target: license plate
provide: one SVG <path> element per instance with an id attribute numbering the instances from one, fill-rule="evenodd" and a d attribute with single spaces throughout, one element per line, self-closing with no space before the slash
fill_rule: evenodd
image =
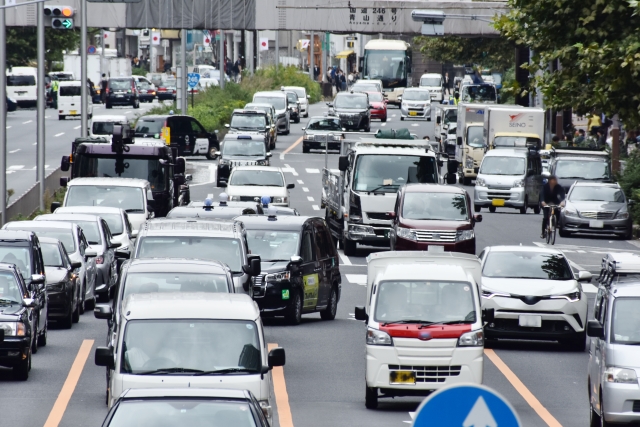
<path id="1" fill-rule="evenodd" d="M 541 316 L 529 315 L 520 315 L 519 318 L 519 326 L 524 327 L 537 327 L 537 328 L 541 327 Z"/>
<path id="2" fill-rule="evenodd" d="M 70 110 L 70 115 L 75 115 L 77 114 L 77 110 Z"/>
<path id="3" fill-rule="evenodd" d="M 412 116 L 417 116 L 417 112 L 413 111 L 409 111 L 409 115 Z"/>
<path id="4" fill-rule="evenodd" d="M 391 371 L 389 375 L 391 384 L 415 384 L 415 373 L 412 371 Z"/>
<path id="5" fill-rule="evenodd" d="M 384 234 L 384 238 L 387 239 L 389 238 L 390 232 L 391 231 L 385 231 Z"/>
<path id="6" fill-rule="evenodd" d="M 493 199 L 492 202 L 492 206 L 504 206 L 505 204 L 505 200 L 503 199 Z"/>
<path id="7" fill-rule="evenodd" d="M 603 228 L 604 224 L 602 220 L 590 220 L 589 223 L 589 227 L 592 228 Z"/>
<path id="8" fill-rule="evenodd" d="M 125 95 L 118 94 L 120 95 L 116 95 L 117 98 L 121 98 Z"/>
<path id="9" fill-rule="evenodd" d="M 444 246 L 436 245 L 429 245 L 428 248 L 428 252 L 440 253 L 444 253 Z"/>

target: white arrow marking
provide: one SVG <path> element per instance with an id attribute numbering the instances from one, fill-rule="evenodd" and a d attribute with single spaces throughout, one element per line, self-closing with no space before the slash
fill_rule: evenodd
<path id="1" fill-rule="evenodd" d="M 482 396 L 480 396 L 475 403 L 473 407 L 467 416 L 463 423 L 463 427 L 497 427 L 497 423 L 493 417 Z"/>

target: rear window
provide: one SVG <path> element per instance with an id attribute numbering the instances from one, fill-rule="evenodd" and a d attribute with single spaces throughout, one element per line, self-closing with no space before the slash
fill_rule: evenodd
<path id="1" fill-rule="evenodd" d="M 132 88 L 131 80 L 127 79 L 113 79 L 109 81 L 109 88 L 113 90 L 128 90 Z"/>
<path id="2" fill-rule="evenodd" d="M 60 96 L 81 96 L 81 87 L 79 86 L 61 86 L 59 89 Z"/>
<path id="3" fill-rule="evenodd" d="M 31 75 L 13 75 L 11 76 L 7 76 L 7 86 L 35 86 L 36 84 L 35 76 Z"/>
<path id="4" fill-rule="evenodd" d="M 136 125 L 135 132 L 135 136 L 139 136 L 160 134 L 162 132 L 162 128 L 164 124 L 164 119 L 149 119 L 141 118 Z"/>

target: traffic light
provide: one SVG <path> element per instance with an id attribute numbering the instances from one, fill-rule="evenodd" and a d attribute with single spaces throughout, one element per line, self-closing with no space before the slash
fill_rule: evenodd
<path id="1" fill-rule="evenodd" d="M 45 6 L 44 11 L 45 16 L 51 18 L 51 27 L 55 29 L 70 30 L 74 28 L 74 20 L 75 10 L 70 6 Z"/>

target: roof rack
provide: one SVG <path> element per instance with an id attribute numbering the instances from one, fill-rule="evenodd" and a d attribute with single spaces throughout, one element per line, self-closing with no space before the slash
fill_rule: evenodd
<path id="1" fill-rule="evenodd" d="M 613 282 L 613 280 L 618 278 L 621 276 L 636 275 L 640 275 L 640 255 L 638 254 L 625 252 L 626 253 L 608 253 L 603 257 L 602 261 L 600 274 L 597 280 L 599 284 L 609 287 Z"/>

